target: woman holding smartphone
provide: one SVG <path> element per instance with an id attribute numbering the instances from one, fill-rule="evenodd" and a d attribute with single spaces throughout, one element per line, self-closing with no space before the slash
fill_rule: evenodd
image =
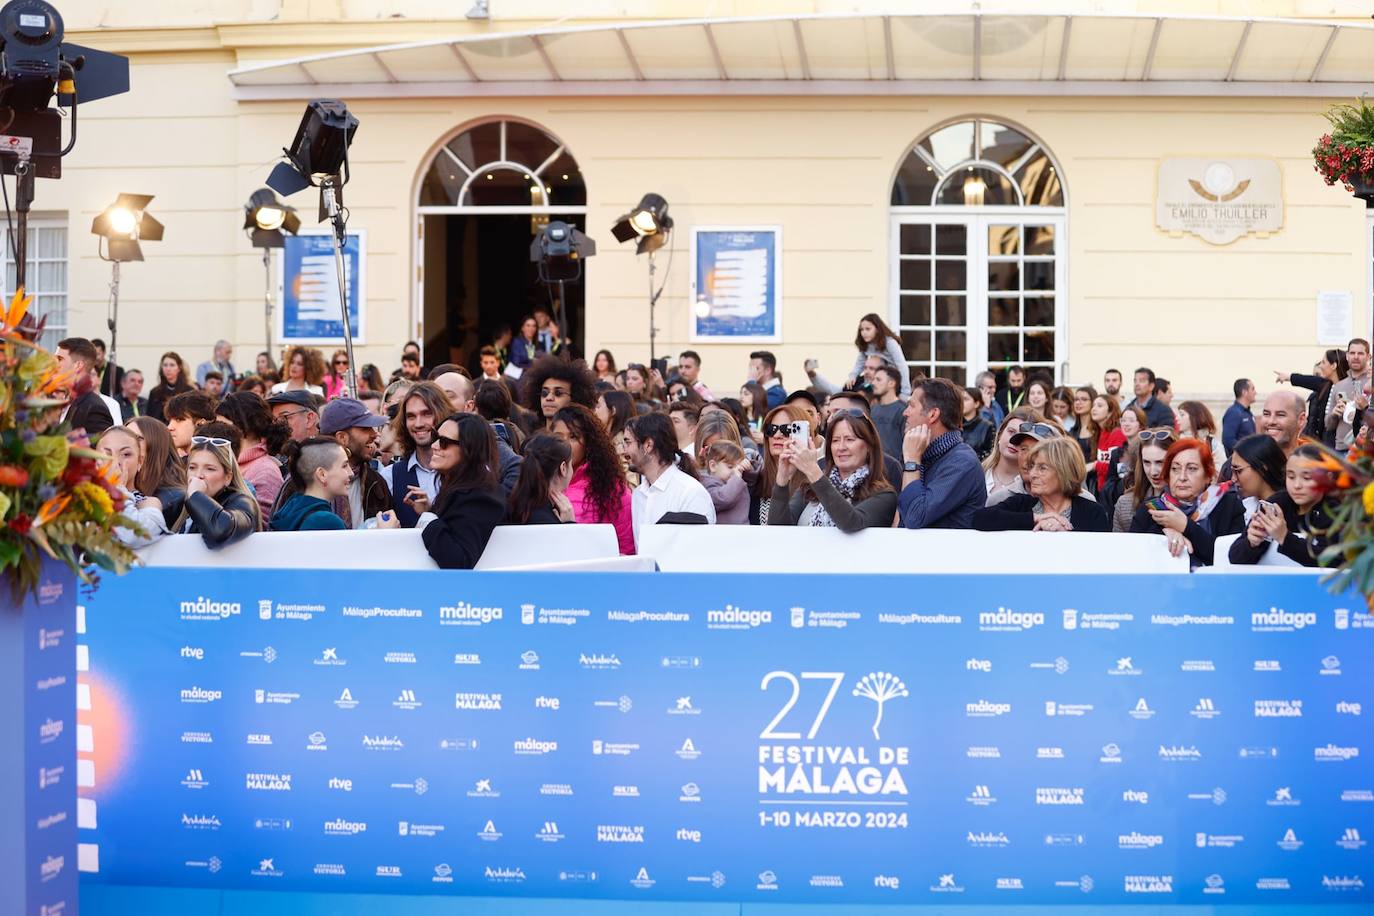
<path id="1" fill-rule="evenodd" d="M 1285 489 L 1274 494 L 1272 499 L 1260 501 L 1241 538 L 1234 543 L 1229 554 L 1232 563 L 1254 565 L 1267 552 L 1269 544 L 1277 545 L 1277 552 L 1298 565 L 1309 567 L 1319 566 L 1318 558 L 1329 543 L 1325 535 L 1333 521 L 1322 499 L 1323 485 L 1322 476 L 1330 473 L 1321 467 L 1322 452 L 1316 446 L 1300 446 L 1287 461 L 1285 472 Z"/>
<path id="2" fill-rule="evenodd" d="M 1257 515 L 1269 511 L 1267 506 L 1278 505 L 1282 515 L 1291 516 L 1296 514 L 1285 488 L 1287 459 L 1282 450 L 1267 434 L 1255 434 L 1238 441 L 1230 456 L 1233 478 L 1245 509 L 1246 535 L 1233 542 L 1228 554 L 1230 563 L 1234 565 L 1255 565 L 1276 551 L 1262 523 L 1257 525 Z"/>
<path id="3" fill-rule="evenodd" d="M 1160 496 L 1149 498 L 1135 512 L 1130 529 L 1132 533 L 1164 534 L 1171 556 L 1190 554 L 1190 565 L 1211 565 L 1214 558 L 1214 544 L 1217 537 L 1239 533 L 1245 528 L 1244 509 L 1238 497 L 1227 488 L 1213 484 L 1215 470 L 1210 447 L 1198 439 L 1180 439 L 1167 449 L 1164 462 L 1165 490 Z"/>

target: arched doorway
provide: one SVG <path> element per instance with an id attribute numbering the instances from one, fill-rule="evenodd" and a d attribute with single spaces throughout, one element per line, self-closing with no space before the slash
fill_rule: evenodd
<path id="1" fill-rule="evenodd" d="M 503 324 L 516 329 L 522 317 L 541 305 L 556 314 L 549 289 L 540 280 L 528 254 L 534 235 L 553 218 L 584 229 L 587 195 L 578 164 L 561 141 L 537 125 L 505 117 L 467 126 L 439 146 L 426 168 L 418 190 L 417 315 L 426 366 L 448 361 L 475 366 L 479 347 L 492 339 Z M 567 285 L 568 333 L 574 341 L 582 340 L 585 283 Z"/>
<path id="2" fill-rule="evenodd" d="M 1013 364 L 1046 369 L 1059 380 L 1066 357 L 1065 232 L 1066 215 L 1062 177 L 1047 148 L 1022 130 L 987 118 L 970 118 L 940 126 L 915 143 L 901 160 L 891 191 L 891 324 L 900 331 L 909 366 L 968 385 L 983 367 L 1001 368 Z"/>

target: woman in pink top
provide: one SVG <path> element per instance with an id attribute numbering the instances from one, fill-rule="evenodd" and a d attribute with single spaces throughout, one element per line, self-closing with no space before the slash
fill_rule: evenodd
<path id="1" fill-rule="evenodd" d="M 594 413 L 581 405 L 572 404 L 559 410 L 552 419 L 550 433 L 569 442 L 572 452 L 573 476 L 565 492 L 572 505 L 575 522 L 586 524 L 608 523 L 615 526 L 621 555 L 635 554 L 632 522 L 631 495 L 620 459 L 607 432 Z"/>
<path id="2" fill-rule="evenodd" d="M 244 479 L 251 484 L 263 518 L 270 518 L 275 500 L 283 485 L 281 466 L 270 452 L 269 446 L 279 449 L 290 436 L 285 424 L 274 424 L 270 409 L 262 397 L 255 392 L 239 391 L 227 395 L 216 408 L 217 415 L 237 427 L 243 437 L 237 463 Z"/>
<path id="3" fill-rule="evenodd" d="M 330 366 L 322 381 L 326 401 L 332 400 L 344 394 L 346 377 L 349 367 L 346 350 L 342 349 L 336 349 L 333 354 Z"/>

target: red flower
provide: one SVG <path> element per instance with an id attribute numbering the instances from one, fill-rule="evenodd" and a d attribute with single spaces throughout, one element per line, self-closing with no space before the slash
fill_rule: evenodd
<path id="1" fill-rule="evenodd" d="M 32 519 L 26 514 L 20 514 L 8 523 L 9 528 L 22 536 L 26 536 L 30 531 L 32 524 Z"/>
<path id="2" fill-rule="evenodd" d="M 29 474 L 25 468 L 15 465 L 0 465 L 0 486 L 20 488 L 28 484 Z"/>

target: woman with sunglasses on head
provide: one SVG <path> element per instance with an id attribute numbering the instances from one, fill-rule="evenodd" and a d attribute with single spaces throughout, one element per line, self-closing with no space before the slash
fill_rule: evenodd
<path id="1" fill-rule="evenodd" d="M 1055 437 L 1033 444 L 1026 443 L 1020 446 L 1027 454 L 1026 493 L 1011 495 L 996 506 L 988 506 L 973 512 L 973 528 L 985 531 L 1082 531 L 1105 532 L 1110 531 L 1110 521 L 1105 510 L 1093 500 L 1080 494 L 1087 472 L 1080 445 L 1068 437 Z"/>
<path id="2" fill-rule="evenodd" d="M 619 451 L 595 414 L 580 405 L 573 404 L 560 409 L 551 419 L 550 432 L 569 446 L 572 475 L 565 488 L 566 497 L 571 505 L 573 521 L 583 524 L 612 524 L 615 528 L 621 555 L 635 554 L 631 491 L 627 483 L 622 455 L 624 447 Z"/>
<path id="3" fill-rule="evenodd" d="M 1012 442 L 1012 438 L 1019 434 L 1021 424 L 1043 422 L 1043 416 L 1032 408 L 1023 405 L 1008 413 L 997 431 L 992 451 L 983 459 L 987 497 L 991 500 L 995 497 L 999 502 L 1007 493 L 1024 492 L 1021 488 L 1019 448 Z"/>
<path id="4" fill-rule="evenodd" d="M 821 467 L 822 451 L 788 438 L 778 459 L 768 518 L 768 525 L 794 525 L 802 527 L 831 527 L 850 532 L 873 527 L 891 527 L 897 508 L 897 493 L 886 477 L 880 440 L 871 420 L 859 410 L 847 410 L 832 415 L 825 432 L 824 458 L 825 468 Z"/>
<path id="5" fill-rule="evenodd" d="M 750 511 L 750 524 L 769 525 L 769 511 L 778 477 L 779 463 L 785 449 L 802 421 L 806 420 L 806 413 L 797 404 L 783 404 L 767 413 L 762 428 L 764 437 L 763 456 L 763 467 L 753 487 Z M 794 487 L 798 482 L 794 477 L 791 482 Z"/>
<path id="6" fill-rule="evenodd" d="M 419 516 L 416 526 L 432 559 L 442 569 L 472 569 L 480 559 L 494 529 L 502 520 L 506 511 L 506 498 L 496 476 L 499 458 L 495 434 L 490 425 L 477 414 L 456 412 L 439 423 L 431 450 L 431 468 L 438 474 L 440 489 L 433 507 L 424 493 L 417 496 L 413 505 Z M 387 519 L 379 519 L 378 528 L 399 528 L 399 521 L 394 515 Z"/>
<path id="7" fill-rule="evenodd" d="M 1229 485 L 1214 485 L 1215 471 L 1210 447 L 1199 439 L 1178 439 L 1168 448 L 1164 463 L 1165 489 L 1163 493 L 1147 500 L 1136 509 L 1130 532 L 1163 534 L 1172 557 L 1189 554 L 1191 566 L 1211 565 L 1214 557 L 1215 538 L 1240 533 L 1245 529 L 1244 507 Z"/>
<path id="8" fill-rule="evenodd" d="M 218 549 L 241 540 L 262 529 L 262 520 L 257 501 L 251 493 L 238 468 L 235 445 L 230 438 L 196 434 L 192 438 L 186 466 L 187 473 L 186 496 L 182 513 L 172 529 L 178 533 L 200 534 L 209 549 Z M 217 424 L 203 424 L 211 428 Z"/>
<path id="9" fill-rule="evenodd" d="M 1122 492 L 1113 505 L 1113 532 L 1126 532 L 1130 530 L 1137 507 L 1149 499 L 1158 496 L 1164 491 L 1166 480 L 1164 471 L 1167 450 L 1177 440 L 1172 429 L 1159 428 L 1139 431 L 1129 442 L 1121 461 L 1128 469 L 1129 486 Z"/>

